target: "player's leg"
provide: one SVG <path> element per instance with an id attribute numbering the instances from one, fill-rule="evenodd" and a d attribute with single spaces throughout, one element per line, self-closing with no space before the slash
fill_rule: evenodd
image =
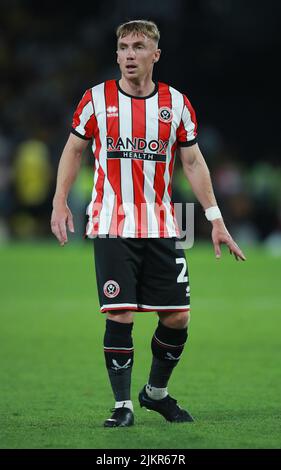
<path id="1" fill-rule="evenodd" d="M 134 355 L 133 341 L 132 337 L 133 319 L 133 312 L 129 311 L 119 311 L 119 313 L 109 312 L 107 314 L 106 326 L 104 338 L 104 353 L 106 366 L 111 386 L 115 400 L 113 415 L 105 421 L 104 427 L 128 426 L 132 425 L 134 421 L 133 410 L 133 404 L 131 400 L 131 377 Z"/>
<path id="2" fill-rule="evenodd" d="M 159 320 L 158 325 L 151 341 L 152 357 L 153 355 L 148 384 L 146 389 L 149 396 L 154 399 L 160 399 L 165 398 L 168 394 L 168 383 L 174 369 L 179 361 L 188 337 L 187 328 L 189 318 L 189 314 L 186 310 L 185 312 L 158 312 Z"/>
<path id="3" fill-rule="evenodd" d="M 188 333 L 189 311 L 184 312 L 158 312 L 159 320 L 158 325 L 151 341 L 151 346 L 153 358 L 148 382 L 147 391 L 150 397 L 154 399 L 161 399 L 168 395 L 167 385 L 174 369 L 179 362 L 183 350 L 188 337 Z"/>
<path id="4" fill-rule="evenodd" d="M 105 427 L 127 426 L 133 424 L 133 408 L 130 395 L 131 376 L 133 361 L 133 343 L 132 338 L 133 316 L 133 310 L 137 310 L 136 277 L 141 261 L 142 244 L 141 240 L 122 239 L 118 238 L 96 238 L 94 241 L 96 273 L 100 305 L 102 312 L 107 314 L 104 342 L 105 361 L 115 401 L 113 416 L 104 422 Z"/>
<path id="5" fill-rule="evenodd" d="M 190 296 L 186 261 L 183 250 L 176 250 L 174 240 L 159 240 L 151 243 L 151 253 L 145 271 L 153 273 L 154 278 L 145 278 L 143 292 L 144 302 L 151 306 L 155 306 L 159 317 L 159 321 L 151 342 L 152 360 L 148 383 L 139 395 L 140 405 L 159 412 L 169 421 L 177 422 L 192 421 L 192 417 L 185 411 L 180 409 L 175 400 L 169 396 L 167 386 L 172 373 L 179 361 L 188 337 L 187 331 L 189 319 L 189 310 Z M 151 294 L 147 288 L 149 284 L 154 285 Z"/>
<path id="6" fill-rule="evenodd" d="M 173 371 L 179 361 L 185 345 L 188 336 L 187 331 L 189 319 L 189 315 L 187 311 L 178 313 L 172 312 L 158 312 L 159 318 L 159 322 L 152 339 L 151 346 L 153 355 L 150 373 L 148 382 L 139 395 L 140 404 L 148 409 L 156 411 L 166 418 L 165 419 L 171 422 L 192 422 L 193 418 L 188 411 L 182 409 L 177 405 L 177 401 L 169 396 L 167 386 Z"/>

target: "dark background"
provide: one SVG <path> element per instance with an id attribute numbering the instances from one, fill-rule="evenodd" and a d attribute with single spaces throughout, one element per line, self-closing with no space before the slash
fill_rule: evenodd
<path id="1" fill-rule="evenodd" d="M 211 171 L 217 197 L 227 222 L 237 238 L 252 243 L 280 237 L 281 217 L 280 185 L 281 181 L 279 131 L 280 126 L 278 92 L 279 87 L 280 33 L 281 3 L 277 1 L 191 0 L 94 1 L 87 3 L 56 1 L 41 2 L 35 1 L 1 0 L 0 31 L 0 174 L 0 240 L 49 237 L 49 220 L 57 166 L 63 146 L 68 136 L 73 111 L 85 90 L 106 79 L 119 77 L 119 71 L 115 61 L 116 40 L 115 29 L 122 22 L 133 19 L 150 19 L 156 22 L 160 30 L 161 38 L 159 46 L 162 50 L 161 60 L 155 69 L 155 78 L 168 83 L 187 95 L 195 108 L 199 125 L 199 143 Z M 71 196 L 74 210 L 82 213 L 90 197 L 92 180 L 89 170 L 93 163 L 89 151 L 85 157 L 85 166 Z M 194 199 L 176 166 L 174 182 L 174 200 L 192 202 Z M 197 204 L 196 213 L 196 234 L 205 238 L 209 229 L 204 220 L 202 212 Z M 34 186 L 29 195 L 25 194 L 26 189 Z"/>

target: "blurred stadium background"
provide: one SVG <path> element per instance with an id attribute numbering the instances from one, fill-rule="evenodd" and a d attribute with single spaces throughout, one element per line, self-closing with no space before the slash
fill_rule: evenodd
<path id="1" fill-rule="evenodd" d="M 1 315 L 0 348 L 1 355 L 0 448 L 21 448 L 31 447 L 164 448 L 280 447 L 280 287 L 281 225 L 280 112 L 277 101 L 280 84 L 276 69 L 279 52 L 281 3 L 276 1 L 230 0 L 103 0 L 97 0 L 87 5 L 64 1 L 0 0 L 0 263 Z M 184 361 L 176 372 L 171 390 L 184 405 L 188 405 L 198 420 L 193 428 L 182 427 L 175 433 L 164 426 L 161 418 L 137 411 L 137 427 L 131 433 L 113 434 L 110 440 L 101 425 L 112 403 L 111 393 L 106 381 L 101 344 L 105 319 L 99 314 L 93 269 L 91 242 L 83 240 L 84 214 L 92 189 L 92 160 L 90 149 L 86 152 L 82 170 L 70 196 L 70 204 L 75 216 L 77 243 L 60 250 L 50 232 L 49 223 L 58 162 L 71 125 L 72 113 L 85 89 L 108 78 L 120 76 L 115 61 L 115 28 L 120 23 L 134 18 L 153 19 L 160 26 L 162 57 L 155 70 L 155 78 L 167 82 L 187 94 L 196 110 L 199 124 L 199 143 L 212 174 L 216 195 L 230 230 L 248 257 L 247 263 L 235 263 L 225 254 L 221 263 L 215 262 L 210 241 L 210 228 L 197 202 L 195 213 L 195 248 L 188 253 L 193 297 L 192 333 Z M 136 354 L 133 389 L 134 400 L 145 379 L 142 365 L 150 363 L 149 342 L 156 320 L 153 316 L 138 316 L 135 330 Z M 175 171 L 173 197 L 176 202 L 196 202 L 177 164 Z"/>
<path id="2" fill-rule="evenodd" d="M 0 74 L 1 78 L 0 103 L 0 241 L 40 239 L 50 237 L 49 220 L 57 166 L 60 155 L 70 129 L 72 114 L 85 89 L 108 78 L 120 76 L 115 61 L 115 28 L 122 21 L 134 18 L 151 18 L 160 25 L 162 57 L 155 70 L 155 78 L 169 83 L 187 94 L 196 110 L 199 124 L 199 142 L 212 173 L 215 190 L 229 227 L 239 242 L 252 244 L 260 242 L 280 247 L 281 233 L 280 111 L 276 100 L 279 83 L 275 68 L 280 42 L 279 20 L 281 7 L 280 2 L 270 0 L 266 3 L 252 0 L 191 0 L 95 1 L 86 8 L 79 8 L 76 2 L 1 0 L 0 31 Z M 85 221 L 83 215 L 91 192 L 93 163 L 89 147 L 80 176 L 71 195 L 71 204 L 76 215 L 77 237 L 81 237 Z M 177 166 L 174 181 L 174 200 L 193 202 L 193 197 L 181 172 Z M 196 217 L 196 238 L 206 238 L 210 233 L 202 212 L 197 206 Z"/>

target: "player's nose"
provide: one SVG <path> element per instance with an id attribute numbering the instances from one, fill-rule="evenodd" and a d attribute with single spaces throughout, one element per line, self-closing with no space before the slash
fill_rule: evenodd
<path id="1" fill-rule="evenodd" d="M 127 59 L 130 58 L 128 59 L 132 58 L 135 58 L 135 52 L 133 48 L 128 48 L 127 51 Z"/>

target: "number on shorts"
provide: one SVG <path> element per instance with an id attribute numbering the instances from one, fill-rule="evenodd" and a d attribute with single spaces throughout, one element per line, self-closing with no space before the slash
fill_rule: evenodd
<path id="1" fill-rule="evenodd" d="M 188 281 L 188 278 L 186 274 L 187 271 L 186 260 L 185 258 L 176 258 L 176 264 L 182 264 L 183 266 L 181 271 L 177 279 L 177 283 L 184 283 Z"/>

